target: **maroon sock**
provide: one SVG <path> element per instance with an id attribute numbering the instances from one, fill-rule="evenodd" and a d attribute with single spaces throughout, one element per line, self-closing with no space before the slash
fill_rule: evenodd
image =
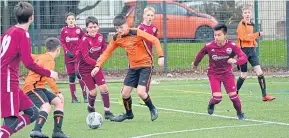
<path id="1" fill-rule="evenodd" d="M 18 124 L 14 131 L 14 133 L 20 130 L 31 123 L 30 121 L 30 117 L 29 119 L 28 115 L 24 114 L 18 117 Z"/>
<path id="2" fill-rule="evenodd" d="M 208 103 L 213 104 L 217 104 L 221 102 L 222 100 L 222 96 L 213 96 L 210 100 L 210 102 Z"/>
<path id="3" fill-rule="evenodd" d="M 5 125 L 2 125 L 0 129 L 0 137 L 3 138 L 9 138 L 13 133 L 13 132 L 10 128 Z"/>
<path id="4" fill-rule="evenodd" d="M 79 83 L 81 87 L 83 96 L 86 96 L 87 94 L 85 87 L 85 85 L 84 81 L 80 80 L 79 79 Z"/>
<path id="5" fill-rule="evenodd" d="M 237 95 L 234 95 L 230 96 L 230 98 L 233 103 L 234 108 L 236 109 L 237 113 L 241 113 L 242 112 L 241 109 L 241 101 L 239 95 L 235 94 Z"/>
<path id="6" fill-rule="evenodd" d="M 96 96 L 94 96 L 89 93 L 88 98 L 88 103 L 90 107 L 94 107 L 95 102 L 96 98 Z"/>
<path id="7" fill-rule="evenodd" d="M 72 99 L 76 99 L 77 98 L 75 94 L 76 92 L 76 87 L 75 83 L 71 83 L 69 84 L 70 90 L 70 91 Z"/>
<path id="8" fill-rule="evenodd" d="M 102 99 L 104 106 L 104 110 L 105 112 L 109 112 L 110 110 L 110 100 L 109 93 L 107 92 L 101 92 Z"/>

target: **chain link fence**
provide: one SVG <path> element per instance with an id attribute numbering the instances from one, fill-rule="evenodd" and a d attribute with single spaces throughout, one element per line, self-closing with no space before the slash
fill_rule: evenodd
<path id="1" fill-rule="evenodd" d="M 191 63 L 199 50 L 204 46 L 205 42 L 209 41 L 213 39 L 213 32 L 212 27 L 218 23 L 223 23 L 227 24 L 229 28 L 228 33 L 228 39 L 236 40 L 236 31 L 237 25 L 242 18 L 241 8 L 246 4 L 252 6 L 253 10 L 254 20 L 257 31 L 264 31 L 265 36 L 258 40 L 260 62 L 263 67 L 278 69 L 287 69 L 288 65 L 288 59 L 286 37 L 286 2 L 284 1 L 248 1 L 239 0 L 231 1 L 190 1 L 178 0 L 176 1 L 161 1 L 147 2 L 146 6 L 154 7 L 156 11 L 155 18 L 153 23 L 158 27 L 160 39 L 167 53 L 167 71 L 186 71 L 190 69 Z M 129 23 L 132 27 L 135 7 L 135 2 L 117 1 L 94 0 L 94 1 L 82 0 L 74 1 L 70 0 L 64 1 L 29 1 L 35 7 L 35 20 L 29 31 L 31 36 L 33 53 L 41 53 L 45 52 L 43 45 L 45 39 L 49 37 L 59 37 L 60 30 L 65 25 L 65 21 L 64 13 L 69 12 L 76 13 L 77 25 L 85 30 L 85 18 L 88 16 L 94 16 L 98 18 L 101 29 L 100 32 L 106 36 L 106 40 L 109 41 L 112 35 L 115 30 L 112 24 L 112 20 L 116 15 L 121 14 L 126 16 Z M 13 8 L 19 1 L 14 1 L 2 0 L 0 4 L 1 14 L 1 35 L 8 28 L 16 23 L 13 13 Z M 109 60 L 104 66 L 105 70 L 116 74 L 125 70 L 128 63 L 124 49 L 118 48 Z M 56 71 L 65 74 L 65 67 L 63 53 L 57 59 Z M 206 57 L 201 64 L 201 68 L 206 69 L 208 61 Z M 28 71 L 23 67 L 21 67 L 21 75 L 25 74 Z"/>

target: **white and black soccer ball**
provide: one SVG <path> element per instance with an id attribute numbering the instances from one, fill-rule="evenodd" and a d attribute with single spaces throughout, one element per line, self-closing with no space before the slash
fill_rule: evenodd
<path id="1" fill-rule="evenodd" d="M 89 128 L 93 129 L 97 129 L 100 128 L 104 121 L 104 120 L 101 114 L 100 114 L 96 112 L 91 112 L 91 114 L 90 112 L 86 118 L 86 122 Z"/>

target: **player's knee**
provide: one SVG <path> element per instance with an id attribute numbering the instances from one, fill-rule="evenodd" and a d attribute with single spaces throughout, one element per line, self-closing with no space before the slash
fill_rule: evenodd
<path id="1" fill-rule="evenodd" d="M 34 122 L 37 118 L 38 119 L 39 114 L 38 109 L 34 104 L 33 106 L 32 106 L 29 108 L 23 111 L 24 113 L 25 114 L 29 117 L 30 121 L 30 122 Z"/>
<path id="2" fill-rule="evenodd" d="M 97 95 L 97 91 L 96 88 L 92 90 L 90 90 L 90 95 L 96 96 Z"/>
<path id="3" fill-rule="evenodd" d="M 74 73 L 72 74 L 70 74 L 69 77 L 69 82 L 71 83 L 75 83 L 76 78 L 76 74 Z"/>
<path id="4" fill-rule="evenodd" d="M 231 96 L 237 95 L 237 92 L 229 92 L 228 95 Z"/>
<path id="5" fill-rule="evenodd" d="M 222 100 L 222 96 L 214 96 L 212 97 L 215 101 L 215 104 L 217 104 L 221 102 Z"/>
<path id="6" fill-rule="evenodd" d="M 243 80 L 247 79 L 247 72 L 241 72 L 241 77 Z"/>
<path id="7" fill-rule="evenodd" d="M 45 103 L 41 106 L 41 110 L 47 112 L 48 114 L 51 110 L 51 107 L 49 103 Z"/>
<path id="8" fill-rule="evenodd" d="M 104 85 L 99 86 L 100 92 L 103 93 L 108 93 L 108 89 L 106 84 L 102 84 Z"/>

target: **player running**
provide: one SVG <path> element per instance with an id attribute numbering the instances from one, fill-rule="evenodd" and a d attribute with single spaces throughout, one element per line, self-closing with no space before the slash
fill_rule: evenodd
<path id="1" fill-rule="evenodd" d="M 113 23 L 117 31 L 117 34 L 113 36 L 113 40 L 110 43 L 108 47 L 102 55 L 98 58 L 97 63 L 91 74 L 93 76 L 98 75 L 96 74 L 102 70 L 100 68 L 111 55 L 114 50 L 118 47 L 122 47 L 126 50 L 129 61 L 129 69 L 124 81 L 124 85 L 122 89 L 122 95 L 124 106 L 127 113 L 116 117 L 111 118 L 112 121 L 121 122 L 127 119 L 133 119 L 134 117 L 132 110 L 132 103 L 131 92 L 133 88 L 137 88 L 137 93 L 145 103 L 148 107 L 151 113 L 151 120 L 154 121 L 158 116 L 157 108 L 153 105 L 149 95 L 146 91 L 151 74 L 153 63 L 152 53 L 148 49 L 144 41 L 148 41 L 152 43 L 156 48 L 159 59 L 158 60 L 158 64 L 163 67 L 164 61 L 163 52 L 159 40 L 155 37 L 139 29 L 135 28 L 129 28 L 125 18 L 121 15 L 114 18 Z"/>
<path id="2" fill-rule="evenodd" d="M 226 25 L 218 25 L 214 27 L 214 34 L 215 40 L 208 43 L 200 50 L 196 57 L 194 62 L 192 64 L 192 69 L 195 70 L 205 55 L 208 54 L 209 58 L 208 76 L 211 88 L 212 96 L 209 102 L 208 108 L 208 112 L 210 115 L 213 114 L 215 105 L 222 101 L 221 84 L 222 82 L 233 104 L 237 112 L 237 115 L 240 120 L 244 120 L 245 116 L 241 108 L 241 103 L 239 95 L 236 92 L 236 87 L 233 73 L 232 68 L 232 64 L 242 65 L 247 62 L 247 58 L 245 54 L 241 50 L 241 49 L 237 47 L 235 43 L 229 40 L 226 40 L 227 29 Z M 237 55 L 238 59 L 232 58 Z"/>
<path id="3" fill-rule="evenodd" d="M 88 88 L 89 92 L 88 99 L 88 112 L 95 112 L 95 110 L 94 106 L 97 94 L 97 90 L 95 85 L 99 86 L 102 99 L 104 105 L 104 109 L 105 113 L 104 115 L 105 119 L 109 119 L 115 116 L 110 112 L 110 99 L 108 89 L 107 87 L 102 69 L 94 76 L 91 76 L 91 72 L 95 66 L 96 65 L 96 61 L 106 48 L 107 46 L 106 42 L 102 34 L 98 33 L 99 28 L 98 21 L 95 17 L 90 16 L 86 18 L 85 23 L 86 21 L 86 29 L 88 33 L 84 36 L 83 37 L 80 43 L 80 50 L 81 48 L 80 54 L 79 73 L 80 77 L 85 83 L 85 84 Z"/>
<path id="4" fill-rule="evenodd" d="M 65 55 L 65 59 L 66 71 L 69 77 L 69 86 L 72 99 L 72 103 L 79 103 L 79 102 L 76 95 L 76 87 L 75 83 L 76 77 L 80 77 L 77 75 L 77 71 L 79 60 L 78 62 L 80 48 L 79 47 L 79 42 L 82 37 L 84 33 L 81 28 L 75 25 L 75 14 L 74 14 L 70 12 L 65 15 L 66 18 L 65 22 L 67 23 L 67 26 L 63 27 L 60 34 L 60 39 Z M 84 82 L 80 79 L 79 78 L 79 83 L 81 87 L 84 100 L 84 103 L 87 103 L 87 95 Z"/>
<path id="5" fill-rule="evenodd" d="M 9 28 L 1 37 L 0 58 L 1 62 L 0 64 L 1 72 L 0 70 L 1 78 L 1 118 L 4 118 L 2 127 L 1 125 L 0 138 L 8 138 L 14 133 L 33 122 L 37 119 L 39 115 L 37 107 L 35 106 L 29 98 L 19 87 L 19 69 L 20 61 L 22 61 L 25 67 L 39 74 L 56 79 L 58 78 L 58 73 L 44 69 L 37 65 L 33 60 L 31 56 L 31 47 L 29 33 L 27 32 L 29 27 L 32 23 L 34 19 L 34 9 L 32 5 L 27 2 L 19 2 L 14 8 L 14 13 L 16 17 L 18 24 Z M 20 115 L 21 110 L 24 114 Z"/>
<path id="6" fill-rule="evenodd" d="M 254 29 L 254 25 L 251 21 L 252 17 L 252 11 L 251 7 L 250 7 L 245 6 L 242 10 L 243 19 L 240 22 L 237 28 L 237 44 L 247 56 L 249 62 L 254 69 L 255 72 L 258 77 L 258 82 L 259 82 L 262 94 L 262 100 L 265 101 L 271 101 L 275 99 L 275 97 L 271 96 L 270 95 L 266 93 L 266 84 L 264 74 L 260 66 L 258 56 L 256 53 L 256 45 L 257 47 L 256 39 L 259 37 L 264 35 L 264 33 L 263 32 L 259 32 L 253 33 Z M 240 66 L 241 74 L 237 82 L 237 93 L 238 93 L 244 82 L 247 77 L 247 61 L 246 63 Z"/>

